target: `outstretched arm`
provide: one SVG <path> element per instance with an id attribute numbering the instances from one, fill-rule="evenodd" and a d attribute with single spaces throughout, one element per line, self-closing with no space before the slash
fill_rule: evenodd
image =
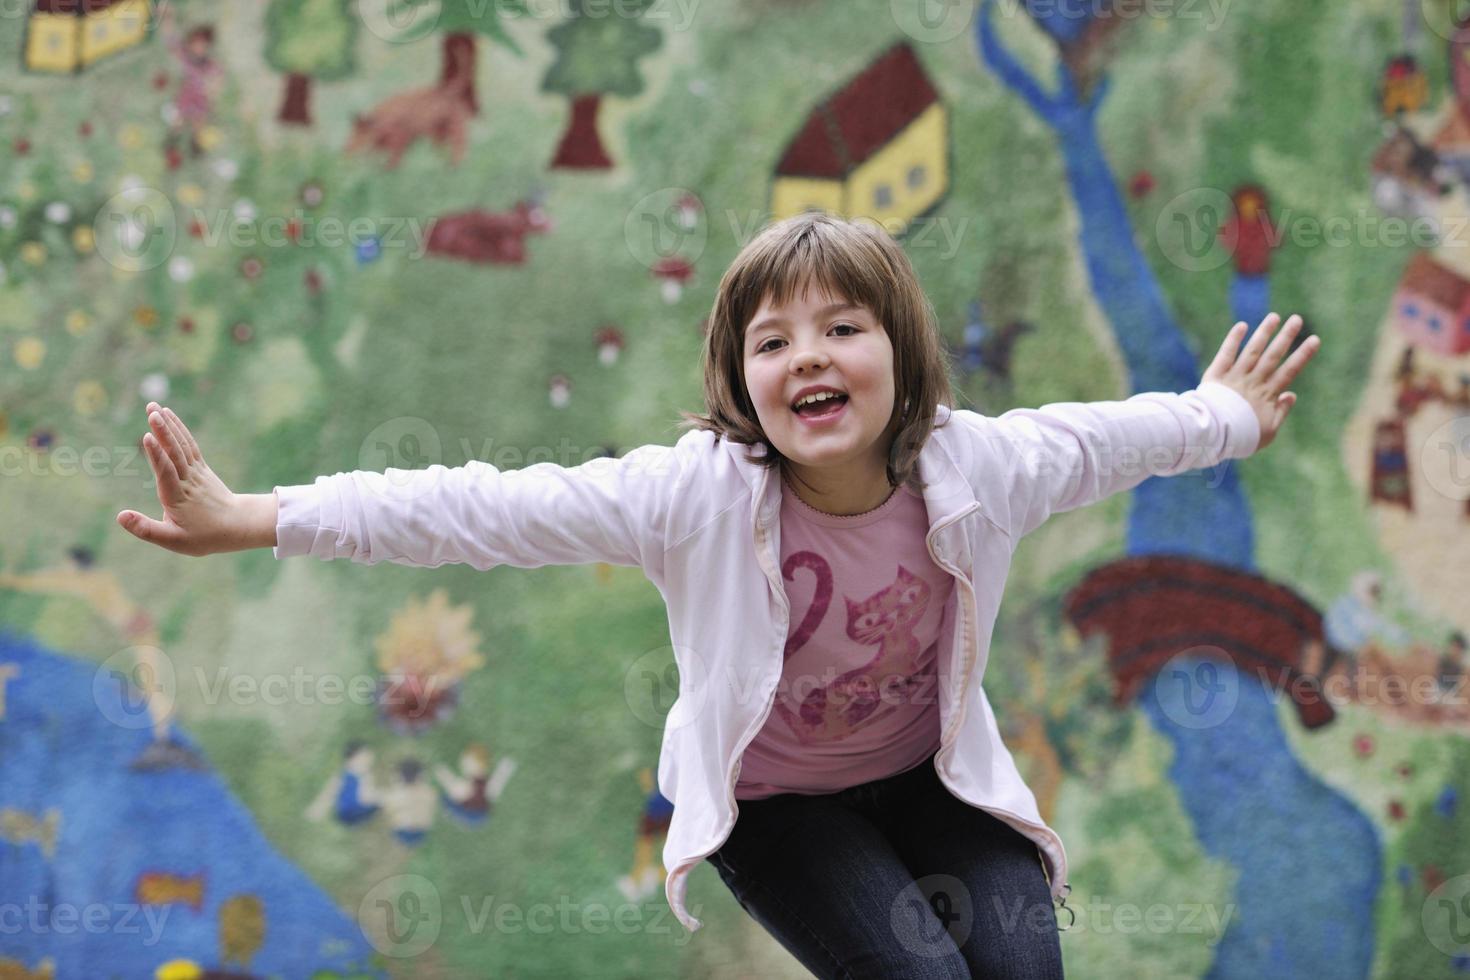
<path id="1" fill-rule="evenodd" d="M 1052 514 L 1071 510 L 1136 487 L 1150 476 L 1172 476 L 1253 454 L 1272 440 L 1297 396 L 1284 390 L 1321 346 L 1316 337 L 1308 339 L 1284 365 L 1279 362 L 1301 322 L 1296 316 L 1268 348 L 1265 341 L 1280 319 L 1272 313 L 1238 356 L 1242 324 L 1231 329 L 1197 389 L 1186 393 L 1146 392 L 1121 401 L 1057 403 L 1036 408 L 1013 409 L 994 419 L 963 410 L 954 414 L 981 436 L 976 457 L 966 462 L 977 485 L 990 483 L 1007 502 L 1007 514 L 991 515 L 1016 540 L 1037 528 Z"/>
<path id="2" fill-rule="evenodd" d="M 665 540 L 664 525 L 678 476 L 675 447 L 651 444 L 636 448 L 620 458 L 600 457 L 570 468 L 546 461 L 515 470 L 502 470 L 476 459 L 453 469 L 437 464 L 421 470 L 356 471 L 319 476 L 313 484 L 275 487 L 279 510 L 274 556 L 310 555 L 324 560 L 344 558 L 363 565 L 385 561 L 424 567 L 460 562 L 484 570 L 499 565 L 534 568 L 550 564 L 603 563 L 640 566 L 656 582 L 661 581 Z"/>

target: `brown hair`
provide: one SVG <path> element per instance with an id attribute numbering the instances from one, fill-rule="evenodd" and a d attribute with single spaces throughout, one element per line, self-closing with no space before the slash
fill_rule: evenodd
<path id="1" fill-rule="evenodd" d="M 811 210 L 770 224 L 741 250 L 720 280 L 701 355 L 707 414 L 683 412 L 679 428 L 707 429 L 740 445 L 765 444 L 766 456 L 746 455 L 749 462 L 790 472 L 788 462 L 764 435 L 744 382 L 744 332 L 768 294 L 776 305 L 786 305 L 797 291 L 815 284 L 871 310 L 886 331 L 894 351 L 895 407 L 889 431 L 893 433 L 886 469 L 889 485 L 923 488 L 917 474 L 917 457 L 933 430 L 938 404 L 953 408 L 948 359 L 933 310 L 902 247 L 880 225 L 869 219 L 848 220 Z"/>

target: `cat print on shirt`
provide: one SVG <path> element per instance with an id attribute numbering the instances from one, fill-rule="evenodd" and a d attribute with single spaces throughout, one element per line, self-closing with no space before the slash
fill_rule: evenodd
<path id="1" fill-rule="evenodd" d="M 865 724 L 893 713 L 918 682 L 914 677 L 922 650 L 915 631 L 929 604 L 931 590 L 928 583 L 899 564 L 894 582 L 859 602 L 845 597 L 847 636 L 859 643 L 878 646 L 872 660 L 807 693 L 796 711 L 790 710 L 784 692 L 778 694 L 774 706 L 802 743 L 841 741 Z M 811 639 L 825 615 L 833 597 L 833 574 L 825 559 L 815 552 L 802 551 L 791 554 L 783 564 L 783 577 L 790 581 L 800 567 L 810 569 L 817 579 L 813 600 L 797 629 L 789 636 L 784 653 L 786 661 Z M 794 693 L 798 695 L 810 685 L 810 677 L 803 684 L 799 678 Z"/>

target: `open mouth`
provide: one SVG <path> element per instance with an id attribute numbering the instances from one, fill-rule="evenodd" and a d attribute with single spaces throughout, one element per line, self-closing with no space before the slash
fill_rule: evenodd
<path id="1" fill-rule="evenodd" d="M 828 397 L 816 402 L 806 403 L 792 411 L 805 421 L 822 421 L 835 419 L 844 412 L 848 401 L 848 395 L 839 395 L 834 397 Z"/>

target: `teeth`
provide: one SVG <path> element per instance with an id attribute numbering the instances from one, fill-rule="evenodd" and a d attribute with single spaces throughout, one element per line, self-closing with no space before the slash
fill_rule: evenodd
<path id="1" fill-rule="evenodd" d="M 839 394 L 831 392 L 822 392 L 810 395 L 797 401 L 793 407 L 799 408 L 808 403 L 813 403 L 840 397 Z"/>

